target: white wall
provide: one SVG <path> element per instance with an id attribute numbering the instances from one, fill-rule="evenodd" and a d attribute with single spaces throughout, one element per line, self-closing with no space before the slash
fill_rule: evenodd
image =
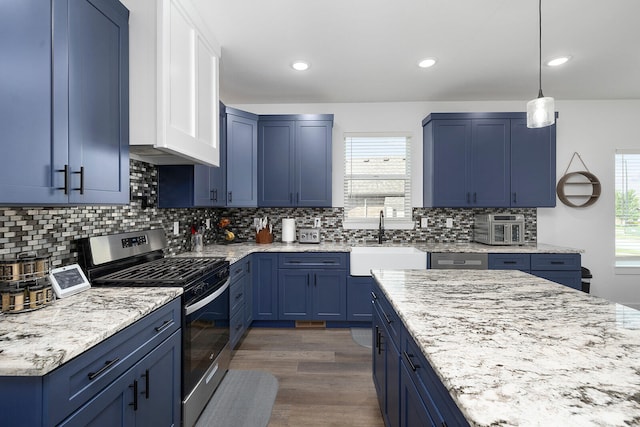
<path id="1" fill-rule="evenodd" d="M 594 205 L 586 208 L 569 208 L 558 201 L 556 207 L 538 209 L 538 242 L 584 249 L 582 264 L 590 269 L 594 277 L 591 293 L 621 303 L 640 304 L 640 275 L 616 275 L 614 269 L 614 154 L 616 148 L 640 149 L 640 127 L 634 120 L 640 120 L 640 100 L 622 101 L 556 101 L 556 109 L 559 113 L 557 129 L 557 179 L 562 176 L 574 152 L 578 152 L 591 172 L 598 177 L 602 185 L 602 195 Z M 321 104 L 275 104 L 233 105 L 238 108 L 258 114 L 334 113 L 333 147 L 333 206 L 342 206 L 343 170 L 343 132 L 373 132 L 408 131 L 413 134 L 413 144 L 414 206 L 421 206 L 422 198 L 422 119 L 432 112 L 519 111 L 524 111 L 526 100 L 519 102 L 512 101 L 437 103 L 427 102 L 403 103 Z M 574 160 L 570 171 L 579 170 L 581 165 Z"/>

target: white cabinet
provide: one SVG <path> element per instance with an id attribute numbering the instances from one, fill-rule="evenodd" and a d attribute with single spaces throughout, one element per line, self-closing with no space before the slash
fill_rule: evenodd
<path id="1" fill-rule="evenodd" d="M 219 66 L 220 48 L 197 11 L 189 0 L 121 0 L 130 9 L 130 151 L 134 156 L 155 164 L 173 164 L 198 163 L 217 167 L 220 163 L 219 126 L 217 118 L 219 114 Z"/>

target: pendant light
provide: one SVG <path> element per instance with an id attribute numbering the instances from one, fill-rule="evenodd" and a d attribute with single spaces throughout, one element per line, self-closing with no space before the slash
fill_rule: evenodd
<path id="1" fill-rule="evenodd" d="M 541 80 L 542 65 L 541 42 L 542 38 L 541 34 L 542 28 L 541 19 L 541 0 L 539 0 L 539 84 L 539 92 L 538 97 L 532 100 L 527 103 L 527 128 L 539 128 L 553 125 L 555 121 L 554 100 L 552 97 L 544 97 L 542 90 L 542 78 Z"/>

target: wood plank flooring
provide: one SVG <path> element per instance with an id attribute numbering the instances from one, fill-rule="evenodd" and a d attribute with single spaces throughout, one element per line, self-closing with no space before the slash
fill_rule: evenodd
<path id="1" fill-rule="evenodd" d="M 349 329 L 293 329 L 251 328 L 231 360 L 230 369 L 247 369 L 271 372 L 278 379 L 279 388 L 268 427 L 334 426 L 375 427 L 384 427 L 373 383 L 371 365 L 371 350 L 354 343 Z"/>

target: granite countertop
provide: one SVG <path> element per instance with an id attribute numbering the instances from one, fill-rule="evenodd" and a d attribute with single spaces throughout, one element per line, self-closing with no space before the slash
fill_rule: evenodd
<path id="1" fill-rule="evenodd" d="M 518 271 L 438 270 L 375 270 L 374 276 L 395 309 L 467 419 L 475 426 L 623 426 L 640 425 L 640 311 L 604 300 Z"/>
<path id="2" fill-rule="evenodd" d="M 96 345 L 182 294 L 182 288 L 126 287 L 93 287 L 81 293 L 57 300 L 46 307 L 30 312 L 0 315 L 0 376 L 42 376 Z"/>
<path id="3" fill-rule="evenodd" d="M 488 253 L 579 253 L 584 252 L 579 249 L 550 245 L 541 243 L 515 246 L 491 246 L 473 242 L 461 243 L 387 243 L 380 245 L 373 243 L 344 242 L 340 243 L 324 242 L 317 244 L 307 244 L 275 242 L 270 244 L 259 244 L 252 242 L 223 244 L 206 245 L 202 252 L 187 252 L 175 255 L 179 257 L 225 257 L 231 264 L 249 254 L 259 252 L 350 252 L 352 247 L 367 246 L 411 246 L 427 252 Z"/>

